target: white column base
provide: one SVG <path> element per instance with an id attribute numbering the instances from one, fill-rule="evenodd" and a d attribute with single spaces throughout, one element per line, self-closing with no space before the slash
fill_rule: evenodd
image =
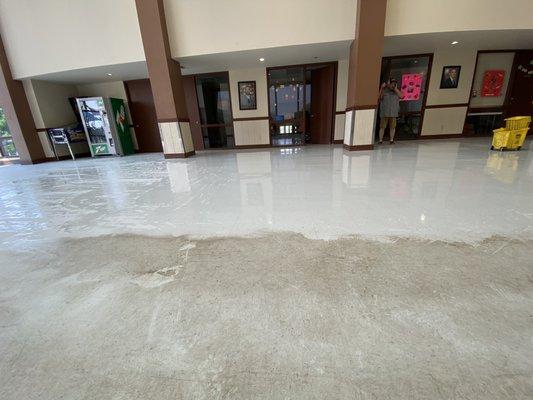
<path id="1" fill-rule="evenodd" d="M 190 123 L 186 121 L 174 121 L 170 122 L 158 122 L 165 158 L 185 158 L 194 155 L 194 148 L 190 126 Z"/>
<path id="2" fill-rule="evenodd" d="M 373 148 L 376 117 L 376 109 L 363 109 L 359 110 L 350 110 L 346 112 L 344 139 L 344 147 L 349 150 L 370 150 Z"/>

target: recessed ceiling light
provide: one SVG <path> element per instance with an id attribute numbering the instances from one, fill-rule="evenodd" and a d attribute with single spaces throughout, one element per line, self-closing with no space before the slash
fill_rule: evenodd
<path id="1" fill-rule="evenodd" d="M 454 41 L 450 43 L 453 45 L 455 45 L 459 43 L 458 41 Z"/>
<path id="2" fill-rule="evenodd" d="M 111 73 L 107 73 L 108 76 L 112 76 L 112 74 Z"/>
<path id="3" fill-rule="evenodd" d="M 262 57 L 260 58 L 259 59 L 260 62 L 264 62 L 266 60 Z"/>

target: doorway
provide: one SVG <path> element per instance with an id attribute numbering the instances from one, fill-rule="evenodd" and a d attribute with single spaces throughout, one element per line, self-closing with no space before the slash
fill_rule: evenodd
<path id="1" fill-rule="evenodd" d="M 138 80 L 124 81 L 129 107 L 137 141 L 139 152 L 161 152 L 163 151 L 154 102 L 152 91 L 149 79 L 142 79 Z"/>
<path id="2" fill-rule="evenodd" d="M 331 64 L 314 66 L 314 65 L 306 67 L 306 89 L 310 88 L 310 112 L 306 109 L 306 115 L 308 118 L 306 125 L 306 132 L 310 133 L 306 137 L 306 143 L 317 144 L 331 144 L 334 127 L 334 106 L 335 84 L 335 65 Z M 307 82 L 311 83 L 308 86 Z"/>
<path id="3" fill-rule="evenodd" d="M 332 143 L 335 105 L 335 92 L 337 63 L 321 63 L 314 64 L 267 68 L 269 107 L 269 113 L 271 144 L 275 146 L 297 146 L 307 144 L 327 144 Z"/>
<path id="4" fill-rule="evenodd" d="M 194 122 L 201 130 L 203 149 L 231 148 L 235 147 L 229 79 L 228 71 L 219 73 L 213 73 L 196 75 L 195 80 L 198 114 L 199 119 Z"/>
<path id="5" fill-rule="evenodd" d="M 433 55 L 431 54 L 421 54 L 404 56 L 384 57 L 382 60 L 380 83 L 385 82 L 392 77 L 398 82 L 398 86 L 404 95 L 400 102 L 399 116 L 398 116 L 395 136 L 395 140 L 401 140 L 418 139 L 420 135 L 425 107 Z M 379 140 L 379 123 L 376 124 L 375 139 Z M 379 107 L 378 108 L 378 121 L 380 120 Z M 388 137 L 388 128 L 385 133 L 385 137 Z"/>
<path id="6" fill-rule="evenodd" d="M 518 51 L 515 57 L 514 66 L 514 78 L 510 94 L 507 110 L 507 117 L 518 116 L 529 116 L 533 115 L 533 51 Z"/>

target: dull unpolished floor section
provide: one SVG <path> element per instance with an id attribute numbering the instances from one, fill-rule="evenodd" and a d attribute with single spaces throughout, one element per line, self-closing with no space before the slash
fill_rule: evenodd
<path id="1" fill-rule="evenodd" d="M 527 399 L 533 392 L 533 242 L 494 238 L 475 245 L 402 239 L 385 243 L 354 238 L 324 242 L 289 233 L 252 238 L 228 238 L 194 241 L 184 238 L 156 238 L 137 236 L 108 236 L 58 242 L 16 253 L 1 250 L 0 283 L 0 399 L 437 399 Z"/>

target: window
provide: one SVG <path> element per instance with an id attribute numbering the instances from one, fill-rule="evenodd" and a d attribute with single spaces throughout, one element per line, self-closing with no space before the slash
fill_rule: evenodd
<path id="1" fill-rule="evenodd" d="M 18 154 L 16 150 L 14 142 L 8 127 L 6 118 L 4 112 L 2 108 L 0 108 L 0 156 L 10 158 L 18 157 Z"/>

